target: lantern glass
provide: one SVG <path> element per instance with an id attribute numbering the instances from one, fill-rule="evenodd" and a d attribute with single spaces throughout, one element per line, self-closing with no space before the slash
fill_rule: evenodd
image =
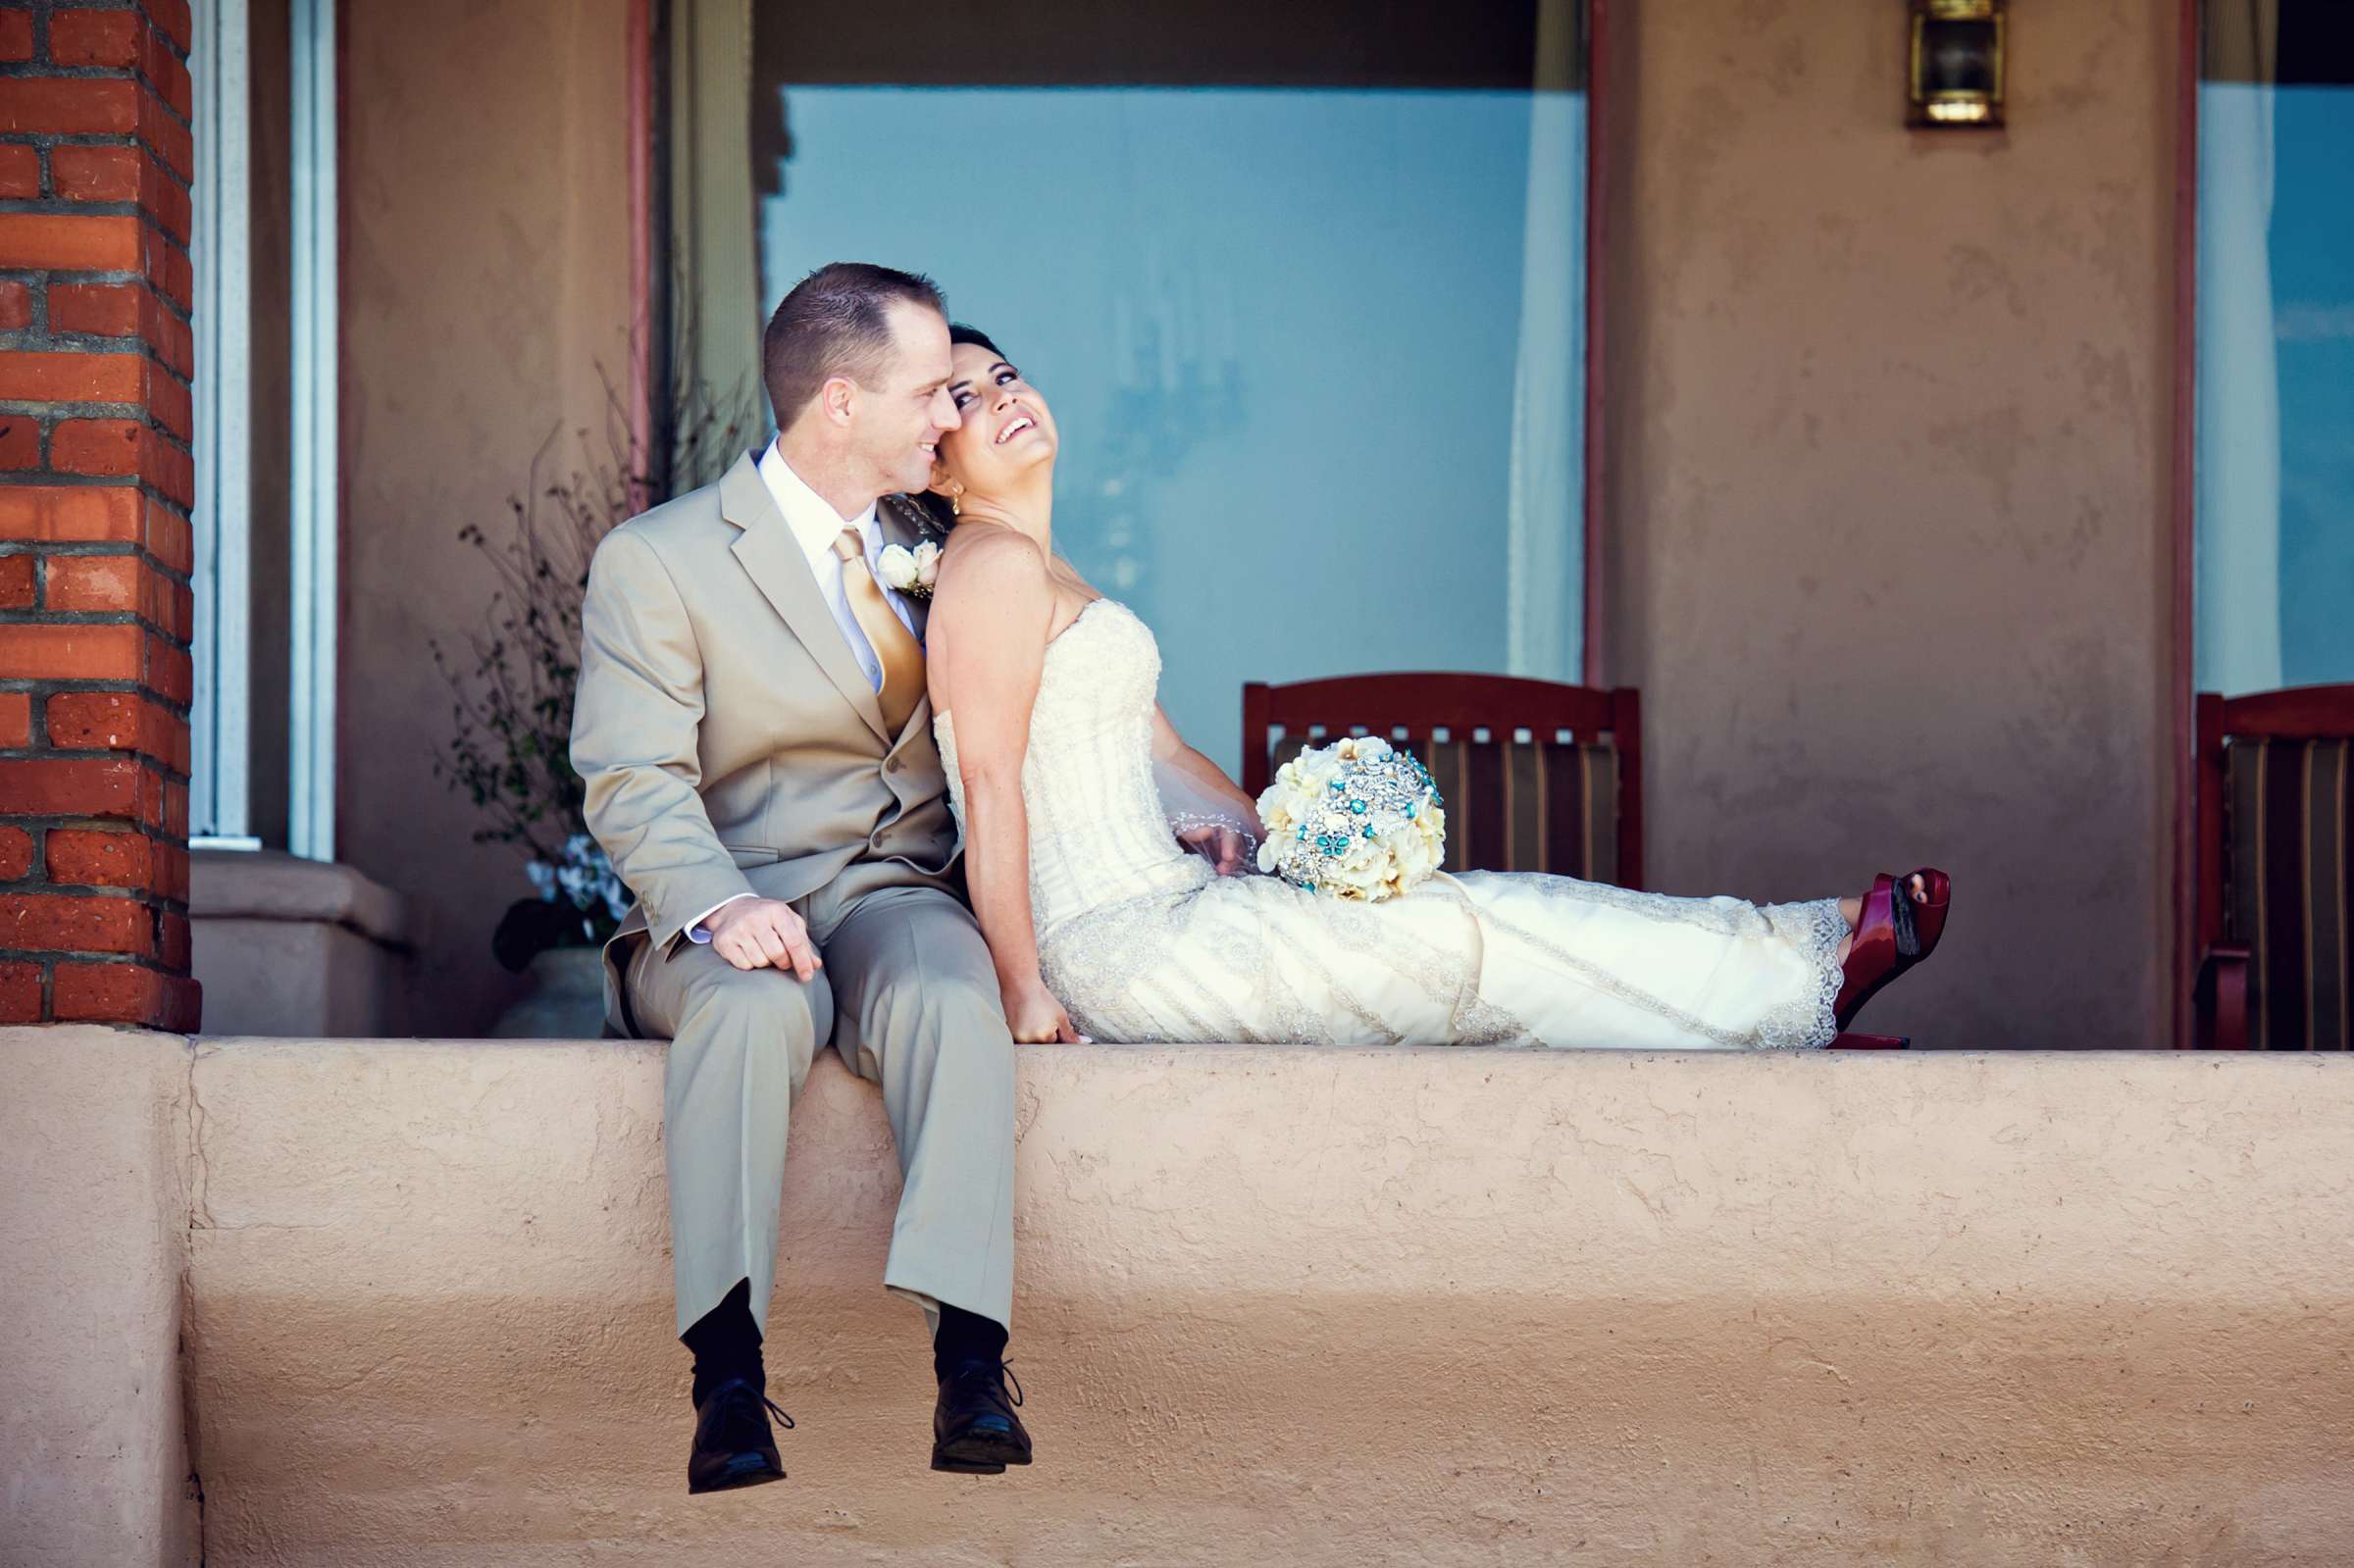
<path id="1" fill-rule="evenodd" d="M 2003 123 L 2004 19 L 1998 0 L 1914 0 L 1909 91 L 1912 125 L 1926 126 L 1991 126 Z"/>

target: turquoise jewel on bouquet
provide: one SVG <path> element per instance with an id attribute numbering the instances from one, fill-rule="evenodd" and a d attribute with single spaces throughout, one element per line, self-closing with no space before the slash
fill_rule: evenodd
<path id="1" fill-rule="evenodd" d="M 1377 901 L 1404 893 L 1434 871 L 1444 858 L 1444 817 L 1432 814 L 1440 803 L 1434 782 L 1421 761 L 1378 736 L 1350 736 L 1306 749 L 1278 770 L 1276 781 L 1259 798 L 1259 812 L 1275 836 L 1261 847 L 1259 866 L 1300 887 L 1344 898 Z"/>

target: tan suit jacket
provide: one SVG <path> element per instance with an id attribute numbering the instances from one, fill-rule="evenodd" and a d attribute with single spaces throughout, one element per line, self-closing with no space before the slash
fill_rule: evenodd
<path id="1" fill-rule="evenodd" d="M 957 839 L 925 697 L 896 736 L 886 733 L 879 703 L 752 458 L 744 456 L 720 480 L 619 526 L 594 550 L 584 611 L 582 667 L 572 739 L 574 765 L 585 781 L 587 822 L 638 901 L 606 951 L 608 1017 L 628 1032 L 619 980 L 638 935 L 647 932 L 667 959 L 690 923 L 740 892 L 792 901 L 824 887 L 855 862 L 895 862 L 916 876 L 943 876 L 955 862 Z M 912 546 L 918 534 L 901 511 L 887 502 L 878 513 L 887 540 Z M 920 638 L 926 604 L 911 600 Z"/>

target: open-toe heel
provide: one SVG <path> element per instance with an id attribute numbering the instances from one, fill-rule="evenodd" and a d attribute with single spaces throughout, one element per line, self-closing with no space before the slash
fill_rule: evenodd
<path id="1" fill-rule="evenodd" d="M 1914 873 L 1922 880 L 1924 900 L 1916 904 L 1909 890 L 1910 877 L 1877 876 L 1864 903 L 1862 915 L 1844 966 L 1844 982 L 1834 1008 L 1836 1024 L 1843 1035 L 1833 1043 L 1853 1048 L 1906 1043 L 1901 1037 L 1846 1035 L 1857 1013 L 1887 984 L 1928 956 L 1940 939 L 1950 898 L 1950 880 L 1944 872 L 1926 866 Z"/>

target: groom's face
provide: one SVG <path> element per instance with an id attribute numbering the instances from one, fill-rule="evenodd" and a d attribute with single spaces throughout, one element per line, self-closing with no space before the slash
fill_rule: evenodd
<path id="1" fill-rule="evenodd" d="M 947 324 L 940 314 L 923 306 L 901 301 L 891 306 L 892 351 L 854 405 L 850 433 L 855 449 L 869 469 L 878 493 L 916 491 L 926 487 L 942 434 L 959 428 L 960 416 L 947 389 L 952 361 Z"/>

